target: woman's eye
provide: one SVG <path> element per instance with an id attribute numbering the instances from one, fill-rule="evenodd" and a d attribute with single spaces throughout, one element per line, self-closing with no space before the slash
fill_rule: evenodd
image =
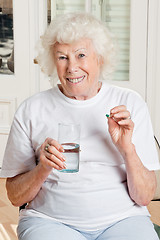
<path id="1" fill-rule="evenodd" d="M 80 54 L 78 55 L 80 59 L 81 58 L 85 57 L 85 54 Z"/>
<path id="2" fill-rule="evenodd" d="M 59 59 L 60 60 L 64 60 L 68 58 L 64 56 L 60 56 Z"/>

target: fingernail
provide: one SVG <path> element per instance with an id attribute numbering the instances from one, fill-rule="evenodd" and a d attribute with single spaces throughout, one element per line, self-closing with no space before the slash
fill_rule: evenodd
<path id="1" fill-rule="evenodd" d="M 106 114 L 106 117 L 109 118 L 111 116 L 108 114 Z"/>
<path id="2" fill-rule="evenodd" d="M 61 146 L 59 149 L 60 152 L 64 152 L 64 150 Z"/>
<path id="3" fill-rule="evenodd" d="M 63 168 L 66 168 L 66 164 L 64 162 L 63 164 Z"/>
<path id="4" fill-rule="evenodd" d="M 60 164 L 61 165 L 60 168 L 64 169 L 66 167 L 62 164 L 64 163 Z"/>
<path id="5" fill-rule="evenodd" d="M 110 111 L 112 112 L 110 113 L 113 113 L 118 112 L 114 109 Z"/>

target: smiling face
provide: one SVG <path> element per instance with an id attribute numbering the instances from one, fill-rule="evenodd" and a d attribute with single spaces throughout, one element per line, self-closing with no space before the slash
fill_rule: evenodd
<path id="1" fill-rule="evenodd" d="M 87 39 L 81 39 L 81 40 L 71 44 L 64 44 L 56 43 L 53 48 L 54 54 L 54 59 L 57 70 L 57 73 L 61 83 L 60 90 L 68 97 L 73 98 L 79 100 L 85 100 L 90 98 L 96 95 L 100 87 L 100 83 L 98 82 L 99 78 L 100 66 L 101 64 L 92 44 L 91 40 Z"/>

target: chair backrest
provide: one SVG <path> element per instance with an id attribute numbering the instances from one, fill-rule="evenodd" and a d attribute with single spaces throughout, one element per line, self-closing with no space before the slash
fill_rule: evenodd
<path id="1" fill-rule="evenodd" d="M 19 207 L 19 211 L 23 209 L 25 209 L 25 207 L 27 204 L 28 203 L 24 204 L 23 205 Z"/>
<path id="2" fill-rule="evenodd" d="M 156 170 L 155 173 L 156 173 L 157 183 L 157 187 L 153 200 L 160 200 L 160 170 Z M 160 145 L 156 137 L 155 136 L 155 140 L 157 148 L 157 149 L 159 156 L 159 162 L 160 160 Z"/>

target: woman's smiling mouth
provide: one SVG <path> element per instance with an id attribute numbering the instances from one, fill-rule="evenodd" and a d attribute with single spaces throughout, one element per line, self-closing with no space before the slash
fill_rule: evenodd
<path id="1" fill-rule="evenodd" d="M 75 78 L 66 78 L 69 82 L 74 83 L 78 83 L 82 81 L 83 81 L 83 80 L 85 76 L 81 76 L 83 77 Z"/>

